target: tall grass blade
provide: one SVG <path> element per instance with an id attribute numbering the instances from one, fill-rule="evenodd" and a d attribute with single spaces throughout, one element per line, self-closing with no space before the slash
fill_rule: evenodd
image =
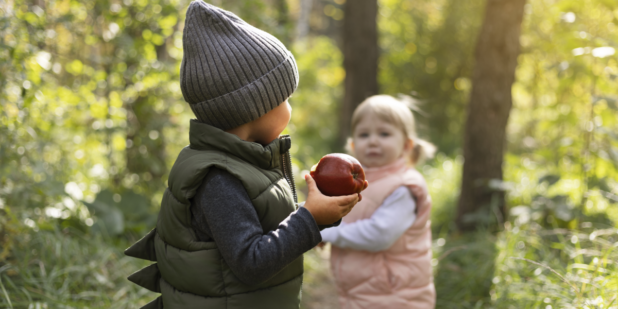
<path id="1" fill-rule="evenodd" d="M 2 282 L 2 276 L 0 276 L 0 288 L 1 288 L 4 295 L 8 303 L 9 309 L 12 309 L 13 307 L 9 296 Z"/>
<path id="2" fill-rule="evenodd" d="M 529 259 L 517 257 L 510 257 L 513 259 L 523 260 L 541 267 L 548 269 L 559 277 L 566 283 L 572 287 L 581 299 L 581 294 L 579 289 L 567 279 L 550 267 L 546 265 L 539 263 Z"/>

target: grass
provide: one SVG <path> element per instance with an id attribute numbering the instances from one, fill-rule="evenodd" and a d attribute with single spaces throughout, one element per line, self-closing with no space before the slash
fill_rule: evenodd
<path id="1" fill-rule="evenodd" d="M 559 308 L 618 309 L 618 242 L 618 229 L 596 230 L 592 228 L 569 231 L 562 229 L 545 229 L 534 225 L 515 227 L 506 224 L 506 229 L 496 235 L 484 232 L 467 235 L 451 235 L 442 241 L 434 240 L 434 278 L 437 294 L 436 308 L 475 308 L 518 309 L 533 308 L 554 309 Z M 327 254 L 312 251 L 308 253 L 306 269 L 306 281 L 302 308 L 336 308 L 336 294 L 327 264 Z M 326 307 L 324 300 L 331 301 Z"/>
<path id="2" fill-rule="evenodd" d="M 585 228 L 574 231 L 562 229 L 544 229 L 536 225 L 517 226 L 507 223 L 504 231 L 495 235 L 484 232 L 467 235 L 452 234 L 447 237 L 434 240 L 434 277 L 437 293 L 437 308 L 605 308 L 617 308 L 618 283 L 617 250 L 618 230 Z M 0 308 L 138 308 L 157 295 L 128 282 L 125 277 L 148 263 L 122 256 L 122 243 L 111 244 L 104 239 L 79 234 L 75 232 L 27 230 L 17 235 L 10 259 L 0 264 Z M 312 250 L 306 254 L 302 309 L 337 309 L 336 293 L 328 265 L 328 249 L 320 251 Z"/>
<path id="3" fill-rule="evenodd" d="M 462 160 L 438 156 L 432 166 L 425 166 L 422 171 L 427 180 L 433 200 L 432 216 L 434 281 L 437 293 L 436 308 L 496 308 L 515 309 L 532 308 L 553 309 L 557 308 L 618 309 L 618 232 L 615 228 L 608 228 L 607 222 L 583 222 L 571 230 L 554 227 L 542 227 L 534 221 L 513 220 L 504 224 L 503 231 L 496 233 L 484 231 L 461 235 L 455 231 L 453 224 Z M 308 252 L 306 276 L 309 280 L 304 295 L 303 308 L 326 308 L 319 302 L 323 299 L 336 299 L 328 267 L 319 263 L 327 263 L 327 253 Z M 537 190 L 532 183 L 529 191 Z"/>
<path id="4" fill-rule="evenodd" d="M 0 308 L 137 308 L 154 298 L 154 294 L 138 287 L 126 280 L 126 276 L 148 264 L 131 258 L 125 257 L 122 252 L 122 244 L 111 244 L 105 240 L 73 231 L 26 230 L 16 236 L 10 259 L 0 262 Z"/>
<path id="5" fill-rule="evenodd" d="M 598 223 L 580 222 L 569 229 L 538 225 L 537 221 L 512 218 L 498 234 L 482 231 L 469 234 L 458 234 L 451 223 L 454 217 L 456 197 L 459 187 L 459 175 L 455 172 L 461 170 L 461 160 L 437 157 L 432 166 L 423 168 L 433 199 L 433 224 L 434 280 L 437 292 L 437 308 L 554 309 L 559 308 L 618 309 L 618 230 L 605 222 Z M 124 256 L 121 251 L 129 245 L 129 240 L 113 240 L 69 229 L 35 229 L 0 215 L 0 308 L 138 308 L 158 296 L 131 283 L 125 277 L 149 263 Z M 329 269 L 329 247 L 322 251 L 312 250 L 305 254 L 305 274 L 301 309 L 338 309 L 336 290 Z"/>
<path id="6" fill-rule="evenodd" d="M 488 233 L 481 232 L 470 235 L 451 235 L 441 240 L 443 241 L 434 240 L 433 252 L 434 256 L 434 281 L 437 297 L 436 308 L 487 308 L 490 304 L 489 292 L 492 286 L 491 279 L 495 270 L 495 264 L 496 248 L 495 243 L 496 237 Z"/>
<path id="7" fill-rule="evenodd" d="M 581 228 L 577 230 L 555 229 L 545 229 L 535 224 L 511 227 L 507 224 L 505 232 L 500 234 L 497 244 L 499 254 L 496 260 L 497 268 L 493 280 L 494 286 L 491 292 L 492 300 L 499 304 L 498 308 L 618 308 L 618 268 L 616 263 L 618 259 L 618 230 L 614 228 L 605 229 Z"/>

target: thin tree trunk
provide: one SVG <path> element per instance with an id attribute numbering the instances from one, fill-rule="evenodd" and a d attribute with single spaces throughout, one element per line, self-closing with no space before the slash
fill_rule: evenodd
<path id="1" fill-rule="evenodd" d="M 377 0 L 348 0 L 344 6 L 343 39 L 344 68 L 346 73 L 345 82 L 345 93 L 340 112 L 339 142 L 343 145 L 350 133 L 351 116 L 354 110 L 365 98 L 378 93 L 377 73 L 378 63 L 377 18 Z"/>
<path id="2" fill-rule="evenodd" d="M 292 37 L 290 29 L 291 27 L 289 19 L 289 9 L 288 5 L 287 0 L 277 0 L 276 2 L 277 12 L 277 16 L 278 32 L 280 32 L 279 38 L 285 46 L 289 46 L 292 42 L 293 37 Z"/>
<path id="3" fill-rule="evenodd" d="M 475 53 L 475 66 L 473 76 L 473 86 L 468 107 L 468 113 L 464 136 L 464 164 L 460 198 L 458 205 L 457 224 L 460 230 L 469 231 L 489 222 L 483 219 L 496 218 L 502 222 L 505 212 L 505 202 L 502 165 L 505 146 L 506 128 L 512 103 L 511 87 L 514 81 L 517 60 L 520 50 L 519 40 L 524 10 L 525 0 L 488 0 L 483 24 L 478 40 Z"/>
<path id="4" fill-rule="evenodd" d="M 309 31 L 309 20 L 313 4 L 313 0 L 300 0 L 300 12 L 298 20 L 296 27 L 296 40 L 302 40 L 308 35 Z"/>

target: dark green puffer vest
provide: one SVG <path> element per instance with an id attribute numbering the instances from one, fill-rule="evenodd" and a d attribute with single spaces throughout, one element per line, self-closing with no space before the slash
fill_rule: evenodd
<path id="1" fill-rule="evenodd" d="M 170 173 L 168 185 L 163 198 L 156 228 L 135 244 L 125 251 L 125 255 L 157 262 L 129 276 L 128 280 L 162 295 L 142 308 L 188 309 L 221 308 L 231 309 L 242 308 L 299 308 L 303 268 L 302 255 L 270 279 L 257 286 L 251 286 L 241 283 L 227 265 L 214 242 L 199 242 L 191 225 L 190 201 L 211 167 L 223 169 L 238 178 L 245 188 L 259 217 L 264 233 L 274 230 L 295 208 L 296 199 L 289 156 L 290 140 L 286 135 L 265 146 L 255 143 L 243 141 L 236 136 L 196 121 L 190 121 L 190 145 L 181 151 Z"/>

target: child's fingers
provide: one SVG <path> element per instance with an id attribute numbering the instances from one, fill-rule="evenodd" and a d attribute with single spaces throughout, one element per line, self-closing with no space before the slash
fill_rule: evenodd
<path id="1" fill-rule="evenodd" d="M 343 196 L 333 197 L 338 206 L 346 206 L 350 204 L 354 205 L 355 204 L 357 203 L 359 198 L 358 194 L 354 193 L 354 194 Z"/>
<path id="2" fill-rule="evenodd" d="M 343 209 L 342 215 L 341 216 L 343 217 L 350 213 L 353 208 L 353 205 L 349 205 L 351 206 L 342 207 Z"/>
<path id="3" fill-rule="evenodd" d="M 355 205 L 355 203 L 354 203 L 343 206 L 340 206 L 339 208 L 340 216 L 343 217 L 350 213 L 354 207 Z"/>
<path id="4" fill-rule="evenodd" d="M 319 191 L 316 184 L 314 179 L 312 178 L 310 174 L 306 174 L 305 176 L 305 180 L 307 184 L 309 192 L 309 193 L 317 191 L 319 192 Z"/>

